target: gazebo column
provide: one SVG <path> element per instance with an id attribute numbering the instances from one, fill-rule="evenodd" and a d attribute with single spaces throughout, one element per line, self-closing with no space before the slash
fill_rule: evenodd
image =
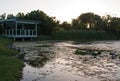
<path id="1" fill-rule="evenodd" d="M 33 34 L 34 30 L 31 30 L 32 34 L 32 36 L 35 35 Z"/>
<path id="2" fill-rule="evenodd" d="M 22 29 L 24 29 L 24 24 L 22 24 Z"/>
<path id="3" fill-rule="evenodd" d="M 22 28 L 20 30 L 20 35 L 25 35 L 24 32 L 25 34 L 24 28 L 24 24 L 22 22 Z M 21 32 L 22 30 L 22 34 Z"/>
<path id="4" fill-rule="evenodd" d="M 5 36 L 7 36 L 7 30 L 5 30 Z"/>
<path id="5" fill-rule="evenodd" d="M 28 30 L 28 36 L 30 36 L 30 30 Z"/>
<path id="6" fill-rule="evenodd" d="M 10 28 L 8 31 L 8 36 L 10 36 Z"/>
<path id="7" fill-rule="evenodd" d="M 12 28 L 12 36 L 14 36 L 14 31 L 13 33 L 14 30 Z"/>
<path id="8" fill-rule="evenodd" d="M 17 38 L 17 22 L 15 22 L 15 34 L 13 39 L 15 40 L 15 35 Z"/>
<path id="9" fill-rule="evenodd" d="M 4 24 L 2 22 L 1 26 L 2 24 L 2 28 L 4 28 Z M 2 30 L 2 35 L 4 35 L 4 32 Z"/>
<path id="10" fill-rule="evenodd" d="M 22 33 L 22 32 L 21 28 L 20 31 L 20 37 Z"/>
<path id="11" fill-rule="evenodd" d="M 37 37 L 37 24 L 35 24 L 35 34 Z"/>
<path id="12" fill-rule="evenodd" d="M 17 21 L 15 24 L 16 31 L 15 35 L 16 34 L 17 37 Z"/>
<path id="13" fill-rule="evenodd" d="M 26 30 L 24 30 L 24 34 L 26 37 Z"/>

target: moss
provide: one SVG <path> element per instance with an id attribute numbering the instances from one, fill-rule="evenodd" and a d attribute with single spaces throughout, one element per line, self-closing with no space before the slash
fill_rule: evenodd
<path id="1" fill-rule="evenodd" d="M 80 55 L 87 55 L 87 52 L 82 50 L 77 49 L 75 52 L 75 54 Z"/>
<path id="2" fill-rule="evenodd" d="M 37 46 L 35 47 L 51 47 L 51 45 L 44 45 L 46 44 Z"/>
<path id="3" fill-rule="evenodd" d="M 78 55 L 91 55 L 95 57 L 101 54 L 101 51 L 88 50 L 84 50 L 76 49 L 75 54 Z"/>

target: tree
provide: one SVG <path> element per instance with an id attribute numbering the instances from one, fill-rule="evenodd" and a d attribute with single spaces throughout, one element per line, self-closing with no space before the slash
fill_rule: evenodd
<path id="1" fill-rule="evenodd" d="M 42 22 L 39 24 L 38 33 L 39 35 L 43 34 L 46 35 L 50 35 L 51 34 L 53 30 L 56 25 L 55 17 L 50 17 L 45 13 L 43 11 L 37 10 L 33 10 L 35 11 L 31 11 L 31 12 L 26 14 L 25 17 L 25 19 L 36 20 Z"/>
<path id="2" fill-rule="evenodd" d="M 114 17 L 113 17 L 109 23 L 109 31 L 114 32 L 120 32 L 120 18 Z"/>
<path id="3" fill-rule="evenodd" d="M 102 19 L 101 24 L 100 22 L 101 29 L 107 31 L 111 31 L 110 28 L 110 22 L 112 18 L 110 15 L 105 15 L 107 16 L 103 16 Z"/>
<path id="4" fill-rule="evenodd" d="M 18 19 L 24 19 L 25 17 L 24 13 L 19 12 L 16 16 Z"/>
<path id="5" fill-rule="evenodd" d="M 80 23 L 83 23 L 86 27 L 86 28 L 90 29 L 94 29 L 99 28 L 100 23 L 99 25 L 100 21 L 101 23 L 101 17 L 100 16 L 93 13 L 83 13 L 85 14 L 81 14 L 77 19 Z"/>
<path id="6" fill-rule="evenodd" d="M 86 30 L 86 28 L 85 24 L 81 23 L 78 19 L 72 19 L 72 23 L 71 24 L 73 29 L 77 29 Z"/>
<path id="7" fill-rule="evenodd" d="M 66 21 L 65 21 L 59 26 L 66 30 L 71 30 L 71 24 Z"/>
<path id="8" fill-rule="evenodd" d="M 15 18 L 16 17 L 12 14 L 8 14 L 7 17 L 7 19 Z"/>
<path id="9" fill-rule="evenodd" d="M 0 19 L 5 19 L 6 17 L 6 13 L 2 13 L 4 14 L 0 15 Z"/>

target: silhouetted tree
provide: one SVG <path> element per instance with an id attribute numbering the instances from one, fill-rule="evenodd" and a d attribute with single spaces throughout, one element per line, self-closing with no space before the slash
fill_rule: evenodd
<path id="1" fill-rule="evenodd" d="M 7 17 L 7 19 L 15 18 L 16 17 L 12 14 L 8 14 Z"/>
<path id="2" fill-rule="evenodd" d="M 72 19 L 72 23 L 71 24 L 73 29 L 77 29 L 86 30 L 87 29 L 84 23 L 81 23 L 80 20 L 76 19 Z"/>
<path id="3" fill-rule="evenodd" d="M 2 13 L 4 14 L 0 15 L 0 19 L 5 19 L 6 17 L 6 13 Z"/>
<path id="4" fill-rule="evenodd" d="M 18 19 L 25 19 L 25 17 L 24 13 L 19 12 L 16 16 Z"/>
<path id="5" fill-rule="evenodd" d="M 99 28 L 99 24 L 101 21 L 101 17 L 100 16 L 93 13 L 83 13 L 85 14 L 81 14 L 77 19 L 80 23 L 82 23 L 87 27 L 85 28 L 92 29 L 93 29 Z M 95 27 L 96 27 L 97 28 L 95 28 Z"/>
<path id="6" fill-rule="evenodd" d="M 65 21 L 59 26 L 66 30 L 71 30 L 72 28 L 71 29 L 71 24 L 66 21 Z"/>
<path id="7" fill-rule="evenodd" d="M 109 23 L 109 31 L 114 32 L 120 32 L 120 18 L 114 17 L 113 17 Z"/>

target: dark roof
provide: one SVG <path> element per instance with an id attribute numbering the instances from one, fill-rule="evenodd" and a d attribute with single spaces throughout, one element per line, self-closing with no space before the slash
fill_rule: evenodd
<path id="1" fill-rule="evenodd" d="M 39 21 L 31 20 L 19 19 L 13 18 L 15 19 L 8 19 L 0 20 L 0 23 L 5 22 L 16 22 L 20 23 L 33 24 L 38 24 L 42 22 Z"/>

